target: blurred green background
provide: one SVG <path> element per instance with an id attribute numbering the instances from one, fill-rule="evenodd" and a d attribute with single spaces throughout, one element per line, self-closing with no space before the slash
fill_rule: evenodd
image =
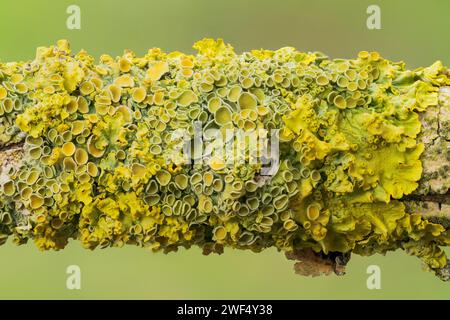
<path id="1" fill-rule="evenodd" d="M 321 51 L 332 57 L 347 58 L 355 57 L 359 50 L 377 50 L 386 58 L 405 61 L 408 67 L 428 66 L 438 59 L 450 66 L 449 18 L 450 2 L 445 0 L 412 1 L 322 0 L 309 1 L 297 0 L 224 0 L 220 1 L 194 0 L 0 0 L 0 61 L 27 60 L 33 58 L 36 47 L 49 45 L 64 37 L 71 41 L 74 52 L 84 48 L 96 57 L 103 53 L 119 56 L 126 47 L 142 55 L 151 47 L 159 47 L 166 51 L 177 50 L 194 53 L 191 47 L 194 42 L 205 37 L 221 37 L 234 46 L 237 52 L 258 48 L 275 49 L 284 46 L 292 46 L 304 51 Z M 420 261 L 401 252 L 390 253 L 386 256 L 353 257 L 345 277 L 306 278 L 294 275 L 292 268 L 293 263 L 273 249 L 259 254 L 226 249 L 224 255 L 203 257 L 199 249 L 183 250 L 167 255 L 153 253 L 133 247 L 92 251 L 84 250 L 73 240 L 64 251 L 40 253 L 32 244 L 19 247 L 9 243 L 0 248 L 0 298 L 45 298 L 206 299 L 222 298 L 245 299 L 279 299 L 318 298 L 330 299 L 391 298 L 433 298 L 450 299 L 450 285 L 421 270 Z M 382 30 L 368 30 L 366 26 L 367 7 L 373 3 L 381 7 Z M 66 290 L 66 268 L 70 265 L 80 265 L 82 286 L 81 290 Z M 81 30 L 66 29 L 67 7 L 73 3 L 81 7 Z M 373 264 L 381 266 L 381 290 L 368 290 L 366 268 Z"/>

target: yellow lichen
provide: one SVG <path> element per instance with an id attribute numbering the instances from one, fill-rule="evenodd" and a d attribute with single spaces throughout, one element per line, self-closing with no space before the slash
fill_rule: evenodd
<path id="1" fill-rule="evenodd" d="M 0 64 L 0 140 L 1 144 L 24 140 L 24 156 L 18 168 L 2 173 L 0 226 L 1 236 L 13 234 L 20 244 L 31 238 L 40 249 L 62 249 L 71 237 L 79 239 L 85 248 L 134 245 L 170 252 L 181 246 L 199 245 L 207 252 L 221 252 L 224 246 L 260 251 L 270 245 L 287 252 L 307 248 L 324 254 L 353 252 L 366 255 L 400 248 L 419 257 L 432 269 L 442 268 L 447 261 L 440 247 L 450 245 L 449 228 L 416 214 L 407 213 L 400 199 L 414 191 L 422 174 L 421 156 L 424 146 L 416 141 L 421 128 L 419 113 L 438 104 L 438 87 L 450 85 L 447 69 L 439 61 L 428 68 L 407 71 L 403 64 L 390 62 L 375 52 L 362 52 L 353 60 L 332 60 L 318 53 L 302 53 L 289 46 L 275 51 L 256 50 L 238 56 L 223 40 L 205 39 L 194 44 L 199 54 L 165 53 L 155 48 L 139 59 L 131 50 L 116 58 L 104 54 L 97 64 L 84 50 L 74 56 L 65 40 L 49 48 L 39 48 L 35 59 L 25 63 Z M 279 129 L 279 168 L 270 178 L 262 175 L 263 164 L 254 161 L 267 141 L 260 141 L 253 151 L 244 143 L 254 132 Z M 247 136 L 234 135 L 218 139 L 228 129 L 242 129 Z M 189 158 L 180 144 L 187 141 L 192 142 Z M 203 123 L 204 129 L 199 137 L 194 122 Z M 274 160 L 274 154 L 265 154 L 266 160 Z M 206 142 L 206 146 L 198 146 L 195 142 Z M 231 162 L 223 156 L 235 156 Z"/>

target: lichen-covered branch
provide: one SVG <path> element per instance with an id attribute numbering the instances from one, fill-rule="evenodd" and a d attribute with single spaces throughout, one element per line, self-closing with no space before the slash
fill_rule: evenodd
<path id="1" fill-rule="evenodd" d="M 151 49 L 144 57 L 136 57 L 131 50 L 116 58 L 104 54 L 97 63 L 84 50 L 73 56 L 66 40 L 48 48 L 39 48 L 35 59 L 25 63 L 0 63 L 0 242 L 4 243 L 10 235 L 18 245 L 31 240 L 41 249 L 62 249 L 71 238 L 90 249 L 132 244 L 167 253 L 182 247 L 200 246 L 205 253 L 220 253 L 227 247 L 259 251 L 274 246 L 296 261 L 296 272 L 303 275 L 342 274 L 351 253 L 367 255 L 400 249 L 418 257 L 444 281 L 450 278 L 448 261 L 442 248 L 450 245 L 449 181 L 448 176 L 450 81 L 448 71 L 439 61 L 429 67 L 410 71 L 403 64 L 387 61 L 375 52 L 361 52 L 356 59 L 330 59 L 319 53 L 303 53 L 289 47 L 274 51 L 256 50 L 238 55 L 221 40 L 205 39 L 195 44 L 197 56 Z M 257 155 L 237 136 L 219 139 L 229 129 L 259 136 L 262 129 L 279 131 L 278 153 L 264 154 L 263 161 L 253 161 Z M 197 139 L 203 143 L 200 149 L 194 146 L 188 158 L 180 146 Z M 264 163 L 275 161 L 280 160 L 274 175 L 262 175 Z M 221 151 L 225 146 L 225 156 L 231 154 L 242 161 L 226 161 Z M 196 123 L 202 124 L 202 136 L 196 136 Z M 267 140 L 257 140 L 260 148 Z"/>

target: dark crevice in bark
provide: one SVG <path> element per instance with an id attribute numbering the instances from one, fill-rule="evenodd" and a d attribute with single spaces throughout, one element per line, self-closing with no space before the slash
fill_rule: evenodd
<path id="1" fill-rule="evenodd" d="M 22 149 L 24 145 L 24 141 L 18 141 L 20 142 L 15 142 L 1 145 L 0 143 L 0 152 L 3 152 L 15 149 Z"/>
<path id="2" fill-rule="evenodd" d="M 445 193 L 447 194 L 431 194 L 423 195 L 413 194 L 405 196 L 400 200 L 403 201 L 414 201 L 429 202 L 433 202 L 438 203 L 439 209 L 443 208 L 442 207 L 442 204 L 450 204 L 450 192 Z"/>

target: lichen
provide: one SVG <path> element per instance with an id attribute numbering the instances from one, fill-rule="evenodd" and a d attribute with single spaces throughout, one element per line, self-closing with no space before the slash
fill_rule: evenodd
<path id="1" fill-rule="evenodd" d="M 288 253 L 310 250 L 324 255 L 353 253 L 367 255 L 400 249 L 418 257 L 432 270 L 443 268 L 447 262 L 442 247 L 450 245 L 450 230 L 415 213 L 407 213 L 401 199 L 415 190 L 422 175 L 421 155 L 425 147 L 416 140 L 421 130 L 420 113 L 437 105 L 439 88 L 450 84 L 446 68 L 438 61 L 430 67 L 409 71 L 404 64 L 384 60 L 377 52 L 361 52 L 356 59 L 330 59 L 319 53 L 303 53 L 288 47 L 274 51 L 256 50 L 238 55 L 221 40 L 205 39 L 194 44 L 199 54 L 165 53 L 155 48 L 140 58 L 127 49 L 121 57 L 102 56 L 98 64 L 84 51 L 73 55 L 66 40 L 47 48 L 39 48 L 35 59 L 29 62 L 0 64 L 0 144 L 4 145 L 24 139 L 24 156 L 18 167 L 1 173 L 0 210 L 0 240 L 2 244 L 10 234 L 19 245 L 31 238 L 40 249 L 62 249 L 72 237 L 90 249 L 132 244 L 166 252 L 194 245 L 201 247 L 205 253 L 222 251 L 225 246 L 258 252 L 271 246 Z M 194 135 L 194 121 L 199 121 L 209 130 L 204 137 L 214 141 L 214 134 L 226 128 L 280 130 L 280 166 L 274 177 L 261 176 L 261 164 L 251 162 L 249 153 L 243 151 L 244 163 L 227 163 L 212 151 L 208 161 L 198 163 L 183 157 L 175 142 L 191 138 L 175 132 L 181 128 Z"/>

